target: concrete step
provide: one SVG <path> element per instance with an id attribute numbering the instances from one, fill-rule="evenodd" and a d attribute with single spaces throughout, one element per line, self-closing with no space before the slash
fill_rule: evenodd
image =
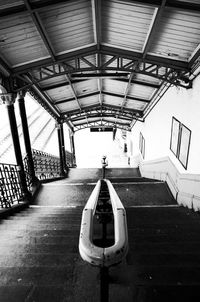
<path id="1" fill-rule="evenodd" d="M 177 205 L 177 204 L 165 183 L 155 182 L 151 182 L 149 183 L 120 183 L 114 184 L 114 187 L 120 199 L 125 207 L 138 206 L 144 206 L 173 205 Z"/>
<path id="2" fill-rule="evenodd" d="M 5 302 L 16 301 L 14 302 L 31 301 L 47 302 L 64 301 L 73 301 L 74 297 L 74 289 L 72 285 L 77 277 L 74 273 L 75 268 L 80 259 L 78 245 L 82 208 L 75 209 L 61 208 L 39 208 L 30 208 L 7 219 L 1 220 L 0 231 L 0 301 Z"/>
<path id="3" fill-rule="evenodd" d="M 195 267 L 199 262 L 200 264 L 200 251 L 194 255 L 191 251 L 186 254 L 187 253 L 180 253 L 182 252 L 177 253 L 174 251 L 171 255 L 168 251 L 167 255 L 166 253 L 160 254 L 162 253 L 157 253 L 151 254 L 147 252 L 145 254 L 144 250 L 143 253 L 135 253 L 134 257 L 128 257 L 127 261 L 128 265 L 134 265 L 136 268 L 137 266 L 144 267 L 150 267 L 154 265 L 155 264 L 160 267 L 166 267 L 164 266 L 171 267 Z"/>
<path id="4" fill-rule="evenodd" d="M 34 232 L 33 234 L 29 233 L 23 234 L 25 233 L 20 234 L 16 234 L 16 236 L 5 234 L 5 236 L 1 236 L 1 245 L 10 244 L 9 241 L 12 240 L 12 245 L 15 244 L 60 244 L 58 243 L 66 245 L 68 242 L 69 240 L 73 245 L 75 241 L 78 246 L 79 230 L 72 231 L 68 234 L 67 231 L 65 235 L 61 234 L 60 235 L 56 229 L 55 232 L 55 236 L 53 236 L 51 231 L 51 235 L 49 235 L 48 231 L 44 232 L 42 237 L 41 238 L 41 233 L 38 233 L 38 237 Z"/>
<path id="5" fill-rule="evenodd" d="M 62 285 L 60 286 L 51 285 L 41 286 L 37 286 L 33 284 L 21 285 L 19 280 L 19 282 L 15 285 L 8 285 L 0 286 L 0 293 L 1 301 L 4 302 L 9 302 L 36 301 L 40 301 L 47 302 L 45 301 L 54 302 L 59 302 L 64 300 L 66 294 L 64 289 Z"/>
<path id="6" fill-rule="evenodd" d="M 49 253 L 45 254 L 44 252 L 40 253 L 24 253 L 21 251 L 15 251 L 15 255 L 14 258 L 11 252 L 8 256 L 7 254 L 3 257 L 0 258 L 0 267 L 12 267 L 19 268 L 34 267 L 32 268 L 43 267 L 62 268 L 66 267 L 66 269 L 69 265 L 69 262 L 72 261 L 76 260 L 77 255 L 77 251 L 75 252 L 70 253 L 68 252 L 64 254 L 60 254 L 58 248 L 58 251 L 54 253 Z"/>
<path id="7" fill-rule="evenodd" d="M 39 254 L 54 254 L 58 253 L 62 258 L 63 253 L 64 254 L 70 253 L 68 254 L 74 253 L 77 255 L 78 248 L 77 243 L 77 238 L 71 238 L 71 240 L 64 243 L 61 241 L 60 243 L 58 240 L 56 244 L 54 240 L 50 240 L 44 243 L 40 243 L 42 242 L 36 240 L 31 243 L 19 242 L 17 243 L 10 240 L 8 242 L 4 242 L 0 244 L 0 257 L 5 257 L 5 255 L 15 255 L 15 253 L 19 251 L 19 254 L 22 250 L 24 254 L 32 254 L 30 253 Z"/>
<path id="8" fill-rule="evenodd" d="M 40 285 L 45 286 L 56 286 L 54 285 L 61 286 L 67 286 L 67 282 L 69 291 L 71 287 L 70 284 L 72 281 L 73 271 L 75 262 L 73 257 L 64 267 L 61 266 L 57 267 L 47 266 L 40 266 L 36 267 L 32 266 L 28 267 L 0 267 L 0 280 L 1 286 L 4 285 L 27 285 L 33 284 L 36 286 Z"/>
<path id="9" fill-rule="evenodd" d="M 162 183 L 164 182 L 154 179 L 153 179 L 142 177 L 122 177 L 124 178 L 117 177 L 119 178 L 112 177 L 107 178 L 113 183 L 130 183 L 128 182 L 133 183 Z"/>
<path id="10" fill-rule="evenodd" d="M 199 216 L 193 212 L 182 207 L 161 207 L 138 207 L 134 208 L 126 207 L 129 237 L 129 251 L 126 259 L 127 263 L 126 274 L 121 276 L 121 282 L 126 281 L 127 286 L 130 285 L 133 301 L 139 302 L 172 301 L 179 298 L 181 299 L 177 301 L 186 301 L 184 295 L 185 288 L 187 297 L 192 297 L 191 293 L 194 286 L 195 298 L 197 302 L 200 296 L 195 289 L 200 282 L 200 235 L 199 237 L 200 223 Z M 117 278 L 118 272 L 116 267 L 112 272 L 113 278 Z M 182 294 L 180 288 L 184 289 Z M 165 299 L 165 294 L 169 299 Z"/>

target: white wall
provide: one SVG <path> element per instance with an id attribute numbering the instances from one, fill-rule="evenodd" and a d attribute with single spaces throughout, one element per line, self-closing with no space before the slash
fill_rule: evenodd
<path id="1" fill-rule="evenodd" d="M 144 123 L 138 122 L 135 125 L 132 130 L 131 137 L 133 144 L 133 156 L 137 155 L 139 151 L 139 133 L 141 131 L 145 139 L 145 160 L 152 160 L 167 156 L 171 159 L 181 173 L 200 173 L 200 76 L 194 80 L 192 89 L 187 90 L 183 88 L 179 88 L 173 87 L 168 90 L 147 117 Z M 192 131 L 190 148 L 189 153 L 188 166 L 186 171 L 178 160 L 170 150 L 171 125 L 173 116 Z"/>

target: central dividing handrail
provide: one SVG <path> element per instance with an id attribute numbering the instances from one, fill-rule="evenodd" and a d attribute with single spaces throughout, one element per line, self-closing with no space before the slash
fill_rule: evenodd
<path id="1" fill-rule="evenodd" d="M 79 251 L 81 256 L 83 260 L 88 262 L 93 265 L 101 267 L 109 267 L 113 265 L 121 262 L 126 255 L 128 251 L 128 237 L 126 217 L 126 213 L 124 208 L 117 194 L 110 181 L 105 179 L 104 181 L 107 183 L 113 213 L 114 225 L 114 245 L 107 247 L 101 247 L 97 246 L 92 242 L 93 228 L 94 217 L 99 196 L 101 187 L 101 181 L 99 180 L 96 185 L 92 193 L 89 198 L 87 203 L 83 211 L 82 216 L 80 235 L 79 242 Z"/>

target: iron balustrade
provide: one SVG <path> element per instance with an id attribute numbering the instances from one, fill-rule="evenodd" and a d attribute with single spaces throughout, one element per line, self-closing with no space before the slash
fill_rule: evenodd
<path id="1" fill-rule="evenodd" d="M 27 187 L 29 192 L 33 191 L 32 190 L 32 188 L 33 184 L 32 179 L 30 171 L 29 163 L 27 155 L 26 155 L 23 160 L 25 174 Z"/>
<path id="2" fill-rule="evenodd" d="M 66 161 L 66 166 L 68 167 L 72 167 L 76 166 L 75 159 L 74 155 L 70 152 L 69 151 L 65 151 Z"/>
<path id="3" fill-rule="evenodd" d="M 35 174 L 36 177 L 40 180 L 55 178 L 60 176 L 60 158 L 45 152 L 38 150 L 32 149 L 32 154 L 34 166 Z M 29 191 L 31 191 L 33 183 L 32 182 L 28 159 L 27 155 L 26 155 L 23 160 L 27 186 Z M 69 167 L 73 167 L 75 165 L 74 158 L 72 153 L 68 151 L 65 151 L 66 159 L 66 169 L 68 170 Z M 69 171 L 65 171 L 66 173 Z"/>
<path id="4" fill-rule="evenodd" d="M 0 163 L 0 206 L 3 208 L 11 208 L 14 204 L 18 204 L 21 200 L 22 202 L 24 198 L 23 190 L 20 178 L 20 168 L 18 165 L 10 164 Z M 40 151 L 32 149 L 32 153 L 34 165 L 35 173 L 36 177 L 40 180 L 46 179 L 55 178 L 60 176 L 60 159 L 57 157 L 47 153 Z M 30 193 L 33 185 L 27 156 L 25 156 L 23 160 L 27 187 Z M 72 153 L 66 151 L 66 167 L 74 167 L 74 162 Z"/>
<path id="5" fill-rule="evenodd" d="M 14 204 L 18 203 L 23 200 L 23 196 L 19 174 L 19 166 L 11 164 L 2 164 L 1 162 L 0 167 L 0 197 L 1 207 L 4 208 L 11 208 Z"/>
<path id="6" fill-rule="evenodd" d="M 60 175 L 60 158 L 47 153 L 33 149 L 32 150 L 32 155 L 34 164 L 35 174 L 38 179 L 41 180 L 59 177 Z"/>

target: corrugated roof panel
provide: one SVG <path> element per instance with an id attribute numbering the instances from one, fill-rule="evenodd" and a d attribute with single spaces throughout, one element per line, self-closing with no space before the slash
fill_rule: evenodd
<path id="1" fill-rule="evenodd" d="M 117 122 L 121 124 L 123 124 L 129 126 L 129 124 L 132 123 L 126 120 L 121 118 L 117 118 Z M 116 118 L 112 117 L 108 117 L 110 118 L 106 117 L 106 120 L 105 118 L 103 119 L 109 122 L 114 123 L 116 122 Z"/>
<path id="2" fill-rule="evenodd" d="M 109 79 L 103 79 L 102 82 L 102 90 L 108 92 L 112 92 L 122 94 L 124 94 L 127 84 L 128 83 L 113 80 Z"/>
<path id="3" fill-rule="evenodd" d="M 117 106 L 121 106 L 123 101 L 123 98 L 106 95 L 103 95 L 103 104 L 107 104 Z"/>
<path id="4" fill-rule="evenodd" d="M 12 18 L 8 17 L 0 17 L 0 54 L 5 57 L 8 63 L 12 66 L 29 62 L 44 58 L 49 56 L 48 52 L 35 26 L 32 21 L 32 18 L 28 15 L 24 13 L 20 13 L 12 16 Z"/>
<path id="5" fill-rule="evenodd" d="M 66 113 L 65 112 L 79 109 L 78 103 L 75 101 L 71 101 L 69 102 L 63 103 L 56 105 L 57 109 L 62 113 Z"/>
<path id="6" fill-rule="evenodd" d="M 129 88 L 128 95 L 132 97 L 137 97 L 149 100 L 154 92 L 155 90 L 154 88 L 142 86 L 142 85 L 135 84 L 131 84 Z"/>
<path id="7" fill-rule="evenodd" d="M 144 110 L 145 108 L 148 104 L 148 103 L 140 101 L 131 100 L 127 98 L 127 102 L 125 104 L 124 108 L 132 109 L 137 110 Z"/>
<path id="8" fill-rule="evenodd" d="M 98 95 L 93 95 L 95 96 L 83 98 L 79 99 L 79 102 L 82 108 L 92 105 L 99 105 L 99 99 Z"/>
<path id="9" fill-rule="evenodd" d="M 5 9 L 16 6 L 21 5 L 25 4 L 24 3 L 24 1 L 22 0 L 1 0 L 0 3 L 0 9 Z"/>
<path id="10" fill-rule="evenodd" d="M 74 48 L 84 46 L 90 44 L 94 42 L 93 25 L 92 16 L 91 1 L 87 0 L 79 0 L 77 1 L 69 1 L 65 4 L 60 5 L 60 6 L 55 8 L 47 7 L 46 11 L 40 13 L 40 17 L 42 18 L 44 26 L 51 41 L 56 53 L 62 53 Z"/>
<path id="11" fill-rule="evenodd" d="M 140 74 L 138 73 L 139 74 L 135 74 L 134 79 L 140 81 L 144 82 L 145 83 L 154 84 L 158 84 L 158 86 L 161 82 L 161 80 L 155 77 L 156 78 L 152 77 L 151 77 L 147 75 Z"/>
<path id="12" fill-rule="evenodd" d="M 97 91 L 98 89 L 98 84 L 97 79 L 91 79 L 89 80 L 85 80 L 78 83 L 77 84 L 73 84 L 74 89 L 75 88 L 77 95 L 78 96 L 84 94 L 86 94 Z"/>
<path id="13" fill-rule="evenodd" d="M 54 77 L 44 80 L 43 80 L 39 83 L 41 88 L 48 88 L 48 86 L 50 86 L 58 84 L 62 84 L 64 85 L 65 83 L 69 83 L 68 82 L 65 76 L 63 74 L 62 76 L 58 76 Z"/>
<path id="14" fill-rule="evenodd" d="M 163 16 L 159 25 L 159 31 L 157 31 L 157 35 L 155 37 L 149 52 L 154 53 L 158 55 L 165 56 L 176 59 L 187 61 L 195 49 L 199 45 L 200 37 L 200 12 L 187 11 L 182 10 L 166 8 L 163 14 Z"/>
<path id="15" fill-rule="evenodd" d="M 142 51 L 143 46 L 149 29 L 154 11 L 154 7 L 147 7 L 147 6 L 129 2 L 115 0 L 111 1 L 104 1 L 102 7 L 102 41 L 114 45 L 121 46 L 140 51 Z"/>
<path id="16" fill-rule="evenodd" d="M 66 100 L 75 96 L 73 95 L 71 87 L 68 85 L 65 86 L 58 88 L 49 90 L 48 89 L 45 93 L 51 98 L 53 102 L 59 101 Z"/>
<path id="17" fill-rule="evenodd" d="M 80 120 L 75 122 L 75 125 L 79 125 L 83 123 L 83 122 L 88 123 L 86 122 L 90 123 L 94 122 L 99 121 L 99 118 L 97 117 L 85 117 L 87 116 L 83 117 L 84 118 Z"/>

